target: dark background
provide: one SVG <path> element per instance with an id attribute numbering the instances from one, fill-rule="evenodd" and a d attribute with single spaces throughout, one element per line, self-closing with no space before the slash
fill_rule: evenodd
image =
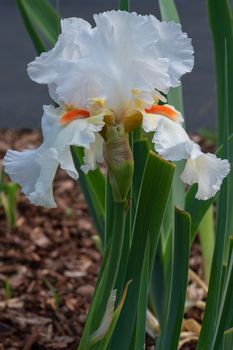
<path id="1" fill-rule="evenodd" d="M 42 105 L 50 102 L 46 87 L 37 84 L 33 82 L 28 78 L 26 70 L 27 63 L 33 60 L 36 54 L 32 43 L 24 28 L 20 15 L 16 6 L 15 0 L 0 0 L 0 127 L 11 127 L 15 128 L 24 127 L 36 128 L 40 126 L 41 115 L 42 111 Z M 206 127 L 210 129 L 214 129 L 216 125 L 216 111 L 213 51 L 205 3 L 203 0 L 177 0 L 176 2 L 183 26 L 183 30 L 187 32 L 192 39 L 195 52 L 195 64 L 193 72 L 185 76 L 183 80 L 184 86 L 184 95 L 186 122 L 189 131 L 196 131 L 200 128 Z M 106 10 L 117 9 L 118 5 L 118 0 L 59 0 L 61 1 L 51 0 L 51 3 L 56 6 L 59 2 L 59 9 L 62 17 L 74 16 L 81 17 L 93 23 L 92 14 Z M 135 11 L 142 14 L 153 14 L 159 18 L 159 13 L 157 0 L 131 0 L 131 10 Z"/>

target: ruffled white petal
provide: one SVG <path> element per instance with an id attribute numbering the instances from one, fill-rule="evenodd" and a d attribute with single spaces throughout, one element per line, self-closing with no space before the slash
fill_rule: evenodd
<path id="1" fill-rule="evenodd" d="M 51 105 L 47 106 L 44 106 L 44 112 L 42 120 L 42 129 L 44 138 L 44 142 L 47 148 L 53 147 L 57 152 L 58 161 L 59 160 L 60 154 L 72 145 L 86 148 L 90 148 L 90 146 L 95 140 L 95 133 L 101 131 L 104 125 L 104 114 L 100 114 L 86 119 L 76 119 L 66 125 L 61 125 L 59 121 L 61 117 L 65 112 L 61 107 L 56 108 Z"/>
<path id="2" fill-rule="evenodd" d="M 202 153 L 199 145 L 192 141 L 186 132 L 179 123 L 171 120 L 164 116 L 144 113 L 143 118 L 143 127 L 146 132 L 155 131 L 152 141 L 154 143 L 155 149 L 163 158 L 173 161 L 178 161 L 185 158 L 187 160 L 185 168 L 180 177 L 183 182 L 190 185 L 197 183 L 198 185 L 198 190 L 195 198 L 205 200 L 215 196 L 216 192 L 219 190 L 223 180 L 226 177 L 230 170 L 230 166 L 228 161 L 219 159 L 213 154 L 206 154 Z"/>
<path id="3" fill-rule="evenodd" d="M 103 145 L 104 141 L 100 134 L 96 134 L 95 139 L 95 140 L 91 145 L 89 149 L 85 148 L 84 153 L 85 155 L 83 161 L 84 159 L 84 165 L 82 165 L 81 169 L 82 169 L 84 173 L 88 173 L 91 170 L 95 170 L 97 167 L 97 163 L 102 163 L 104 162 L 103 151 Z"/>
<path id="4" fill-rule="evenodd" d="M 145 132 L 150 133 L 148 132 L 153 132 L 157 129 L 158 125 L 160 119 L 164 117 L 160 116 L 156 116 L 153 114 L 147 113 L 143 113 L 142 127 Z"/>
<path id="5" fill-rule="evenodd" d="M 214 196 L 218 190 L 219 190 L 223 180 L 228 174 L 230 170 L 230 163 L 226 160 L 222 160 L 218 158 L 213 154 L 208 153 L 203 155 L 203 153 L 195 159 L 188 159 L 185 168 L 180 177 L 183 182 L 190 185 L 197 183 L 198 185 L 198 190 L 195 197 L 202 200 L 206 200 Z"/>
<path id="6" fill-rule="evenodd" d="M 172 132 L 175 133 L 177 124 L 178 123 L 182 124 L 184 120 L 180 112 L 176 110 L 173 106 L 166 104 L 167 107 L 176 113 L 176 120 L 175 122 L 171 120 L 167 117 L 167 118 L 163 115 L 151 113 L 141 112 L 143 117 L 142 123 L 142 127 L 145 132 L 151 132 L 156 131 L 159 125 L 161 129 L 166 129 L 166 125 L 162 125 L 167 123 L 168 127 L 170 124 L 170 129 L 172 129 Z M 182 136 L 185 137 L 185 135 Z"/>
<path id="7" fill-rule="evenodd" d="M 80 146 L 91 149 L 96 139 L 95 133 L 101 130 L 104 124 L 102 115 L 85 119 L 74 120 L 65 126 L 60 124 L 60 117 L 64 114 L 64 110 L 60 107 L 56 108 L 52 106 L 44 106 L 44 114 L 42 120 L 42 128 L 44 140 L 43 144 L 37 149 L 20 152 L 9 150 L 4 159 L 4 163 L 5 169 L 13 181 L 21 185 L 24 193 L 33 204 L 51 208 L 56 206 L 53 195 L 53 180 L 59 165 L 73 178 L 77 179 L 79 176 L 74 165 L 70 149 L 70 145 Z M 99 149 L 96 153 L 96 161 L 100 160 Z"/>
<path id="8" fill-rule="evenodd" d="M 56 78 L 59 74 L 58 65 L 59 60 L 73 60 L 77 61 L 81 55 L 80 48 L 75 42 L 80 33 L 84 30 L 90 30 L 91 27 L 89 23 L 79 18 L 68 18 L 61 21 L 61 26 L 62 32 L 59 37 L 57 42 L 53 48 L 47 52 L 43 53 L 32 62 L 28 64 L 28 74 L 31 79 L 36 82 L 42 84 L 48 84 L 49 90 L 51 97 L 58 103 L 63 102 L 56 92 L 57 85 L 55 83 Z"/>
<path id="9" fill-rule="evenodd" d="M 72 178 L 77 179 L 79 176 L 75 168 L 70 150 L 70 146 L 75 146 L 84 147 L 85 151 L 91 154 L 93 145 L 98 137 L 100 137 L 97 132 L 101 131 L 104 125 L 103 119 L 105 115 L 101 114 L 87 119 L 76 119 L 64 126 L 59 123 L 59 121 L 64 111 L 61 107 L 55 108 L 51 106 L 44 106 L 44 114 L 42 120 L 42 129 L 44 137 L 44 143 L 47 148 L 53 148 L 56 152 L 56 158 L 60 165 Z"/>
<path id="10" fill-rule="evenodd" d="M 86 107 L 90 98 L 101 97 L 106 98 L 106 107 L 112 110 L 119 115 L 123 113 L 129 104 L 134 98 L 131 93 L 133 89 L 143 91 L 147 96 L 147 100 L 153 100 L 155 89 L 166 93 L 170 87 L 178 85 L 181 76 L 192 69 L 193 61 L 193 52 L 191 44 L 186 34 L 182 33 L 180 26 L 174 23 L 159 22 L 154 16 L 143 16 L 122 11 L 110 11 L 94 16 L 96 27 L 92 29 L 88 23 L 79 19 L 67 19 L 62 22 L 62 32 L 55 47 L 47 53 L 43 54 L 28 66 L 28 72 L 31 78 L 39 83 L 48 83 L 51 96 L 60 103 L 72 104 L 82 107 Z"/>
<path id="11" fill-rule="evenodd" d="M 191 43 L 191 39 L 188 38 L 186 33 L 182 33 L 182 29 L 180 24 L 173 22 L 159 22 L 154 16 L 150 16 L 152 22 L 154 26 L 158 33 L 157 53 L 158 57 L 166 57 L 169 61 L 169 67 L 168 69 L 171 86 L 174 87 L 179 85 L 181 76 L 188 72 L 192 70 L 194 64 L 193 53 L 193 48 Z"/>
<path id="12" fill-rule="evenodd" d="M 3 162 L 6 172 L 13 181 L 21 185 L 22 191 L 33 204 L 50 208 L 57 207 L 53 196 L 52 183 L 58 166 L 58 162 L 55 158 L 54 150 L 45 149 L 42 145 L 40 147 L 34 150 L 27 150 L 20 152 L 9 150 L 6 155 Z"/>
<path id="13" fill-rule="evenodd" d="M 156 129 L 156 131 L 153 137 L 152 142 L 154 143 L 155 149 L 163 158 L 173 161 L 177 161 L 183 159 L 187 159 L 190 157 L 190 153 L 196 146 L 199 150 L 199 146 L 193 143 L 190 139 L 183 127 L 178 123 L 171 120 L 165 117 L 160 117 Z M 156 119 L 156 115 L 154 118 Z"/>

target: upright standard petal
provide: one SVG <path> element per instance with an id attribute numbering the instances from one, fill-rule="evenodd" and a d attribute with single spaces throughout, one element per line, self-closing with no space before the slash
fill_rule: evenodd
<path id="1" fill-rule="evenodd" d="M 183 32 L 180 24 L 173 22 L 161 22 L 157 20 L 154 16 L 150 16 L 152 22 L 154 26 L 158 33 L 157 53 L 158 57 L 166 57 L 169 61 L 169 69 L 168 67 L 170 82 L 172 87 L 178 86 L 180 83 L 180 78 L 186 73 L 191 71 L 193 67 L 194 63 L 193 54 L 193 48 L 191 43 L 191 39 L 188 38 L 187 34 Z"/>
<path id="2" fill-rule="evenodd" d="M 61 59 L 64 60 L 77 60 L 81 55 L 80 48 L 75 42 L 75 38 L 79 36 L 79 33 L 83 30 L 90 30 L 91 27 L 89 23 L 79 18 L 68 18 L 61 21 L 61 26 L 62 32 L 59 37 L 53 49 L 43 53 L 32 62 L 28 64 L 28 74 L 31 79 L 36 82 L 40 84 L 47 84 L 48 86 L 51 97 L 58 103 L 62 103 L 62 101 L 59 97 L 56 92 L 57 85 L 55 84 L 55 80 L 59 72 L 58 67 L 58 63 Z"/>
<path id="3" fill-rule="evenodd" d="M 180 26 L 174 23 L 159 22 L 154 16 L 143 16 L 122 11 L 110 11 L 94 16 L 96 27 L 91 28 L 89 24 L 79 19 L 67 19 L 62 22 L 62 32 L 55 47 L 47 53 L 43 54 L 28 66 L 28 72 L 31 78 L 39 83 L 48 84 L 51 96 L 61 104 L 73 104 L 85 108 L 91 98 L 106 98 L 106 107 L 118 115 L 123 114 L 128 107 L 135 99 L 131 91 L 137 90 L 147 94 L 147 101 L 153 103 L 155 89 L 166 93 L 170 87 L 178 85 L 181 76 L 192 69 L 193 61 L 193 51 L 191 43 L 186 34 L 182 33 Z"/>

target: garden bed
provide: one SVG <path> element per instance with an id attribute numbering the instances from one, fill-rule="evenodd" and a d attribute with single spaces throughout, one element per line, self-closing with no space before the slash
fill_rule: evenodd
<path id="1" fill-rule="evenodd" d="M 56 177 L 55 186 L 55 196 L 59 208 L 50 210 L 32 206 L 23 195 L 19 195 L 17 208 L 18 212 L 16 228 L 11 231 L 6 229 L 6 222 L 2 208 L 0 208 L 0 350 L 9 350 L 76 349 L 78 344 L 93 291 L 101 257 L 94 244 L 93 237 L 96 233 L 93 227 L 84 198 L 76 182 L 67 176 L 63 171 L 59 171 Z M 189 307 L 184 317 L 189 320 L 184 323 L 180 348 L 188 350 L 195 349 L 196 340 L 200 327 L 206 294 L 205 286 L 192 271 L 203 277 L 201 257 L 198 239 L 193 244 L 190 259 L 190 279 L 188 291 Z M 32 148 L 40 143 L 40 132 L 25 130 L 18 131 L 0 130 L 0 159 L 2 159 L 6 151 L 10 147 L 18 150 L 26 148 Z M 148 336 L 148 349 L 152 349 L 151 340 Z M 212 148 L 212 144 L 208 144 L 205 148 Z"/>

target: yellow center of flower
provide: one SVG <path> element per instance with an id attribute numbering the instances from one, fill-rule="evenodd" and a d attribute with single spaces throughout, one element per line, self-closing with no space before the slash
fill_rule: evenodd
<path id="1" fill-rule="evenodd" d="M 148 108 L 145 108 L 145 112 L 147 113 L 156 114 L 162 115 L 174 121 L 176 121 L 178 116 L 176 111 L 171 108 L 171 107 L 163 105 L 153 105 Z"/>
<path id="2" fill-rule="evenodd" d="M 81 109 L 70 109 L 72 110 L 68 110 L 65 114 L 64 113 L 60 119 L 60 124 L 63 125 L 67 124 L 73 121 L 73 120 L 80 119 L 88 118 L 90 115 L 90 114 L 87 110 Z"/>

